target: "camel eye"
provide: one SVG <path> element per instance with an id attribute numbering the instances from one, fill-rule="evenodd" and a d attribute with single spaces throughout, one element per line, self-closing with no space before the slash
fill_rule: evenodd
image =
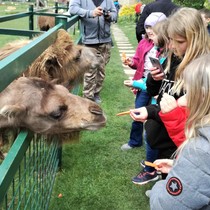
<path id="1" fill-rule="evenodd" d="M 67 111 L 67 106 L 65 105 L 61 106 L 60 105 L 59 109 L 54 111 L 49 114 L 50 118 L 55 119 L 53 120 L 58 120 L 62 118 L 63 114 Z"/>

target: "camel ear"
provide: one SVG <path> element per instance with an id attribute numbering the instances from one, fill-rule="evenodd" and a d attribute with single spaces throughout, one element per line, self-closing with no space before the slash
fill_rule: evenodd
<path id="1" fill-rule="evenodd" d="M 73 45 L 74 44 L 70 44 L 66 46 L 65 45 L 65 50 L 68 51 L 70 51 L 72 49 Z"/>
<path id="2" fill-rule="evenodd" d="M 56 56 L 51 56 L 47 58 L 45 62 L 45 66 L 48 68 L 46 69 L 51 68 L 57 66 L 60 68 L 62 67 L 62 66 L 58 60 Z"/>
<path id="3" fill-rule="evenodd" d="M 54 56 L 50 56 L 45 62 L 45 69 L 50 77 L 52 78 L 56 77 L 54 76 L 57 72 L 57 68 L 58 69 L 62 68 L 62 66 L 57 58 L 57 57 Z"/>
<path id="4" fill-rule="evenodd" d="M 5 105 L 0 111 L 0 115 L 8 119 L 11 118 L 9 119 L 13 118 L 17 118 L 21 115 L 24 115 L 26 112 L 26 107 L 24 107 L 20 105 Z"/>

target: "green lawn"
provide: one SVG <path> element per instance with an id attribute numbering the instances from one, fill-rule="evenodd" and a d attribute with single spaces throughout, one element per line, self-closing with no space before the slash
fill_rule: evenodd
<path id="1" fill-rule="evenodd" d="M 107 123 L 106 127 L 98 131 L 92 132 L 83 132 L 79 143 L 64 145 L 63 154 L 63 164 L 62 169 L 57 176 L 50 207 L 51 210 L 56 210 L 58 209 L 67 210 L 135 210 L 140 209 L 145 210 L 149 209 L 149 200 L 145 195 L 145 191 L 151 188 L 151 184 L 143 186 L 137 186 L 132 183 L 131 178 L 140 170 L 139 161 L 145 157 L 145 152 L 144 148 L 140 148 L 129 151 L 121 151 L 120 148 L 122 144 L 127 142 L 129 135 L 132 120 L 129 116 L 115 117 L 116 113 L 127 110 L 134 106 L 134 95 L 123 84 L 123 80 L 128 78 L 123 71 L 118 50 L 116 44 L 112 51 L 111 59 L 106 69 L 106 77 L 102 94 L 103 101 L 101 105 L 107 117 Z M 132 33 L 133 42 L 135 42 L 134 25 L 132 30 L 129 24 L 127 33 Z M 57 198 L 60 193 L 64 196 L 61 198 Z"/>

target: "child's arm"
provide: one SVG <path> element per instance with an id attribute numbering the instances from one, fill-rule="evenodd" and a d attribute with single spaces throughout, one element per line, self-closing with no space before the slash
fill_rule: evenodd
<path id="1" fill-rule="evenodd" d="M 141 89 L 146 91 L 147 87 L 146 86 L 146 78 L 138 80 L 125 80 L 124 83 L 125 86 L 132 87 L 137 89 Z"/>

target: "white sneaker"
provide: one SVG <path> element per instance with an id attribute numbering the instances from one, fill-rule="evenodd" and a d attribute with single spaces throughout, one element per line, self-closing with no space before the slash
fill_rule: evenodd
<path id="1" fill-rule="evenodd" d="M 127 142 L 126 144 L 125 144 L 121 146 L 121 150 L 125 151 L 128 150 L 132 149 L 134 148 L 129 145 L 128 144 Z"/>
<path id="2" fill-rule="evenodd" d="M 145 194 L 149 199 L 150 197 L 151 190 L 147 190 L 145 193 Z"/>

